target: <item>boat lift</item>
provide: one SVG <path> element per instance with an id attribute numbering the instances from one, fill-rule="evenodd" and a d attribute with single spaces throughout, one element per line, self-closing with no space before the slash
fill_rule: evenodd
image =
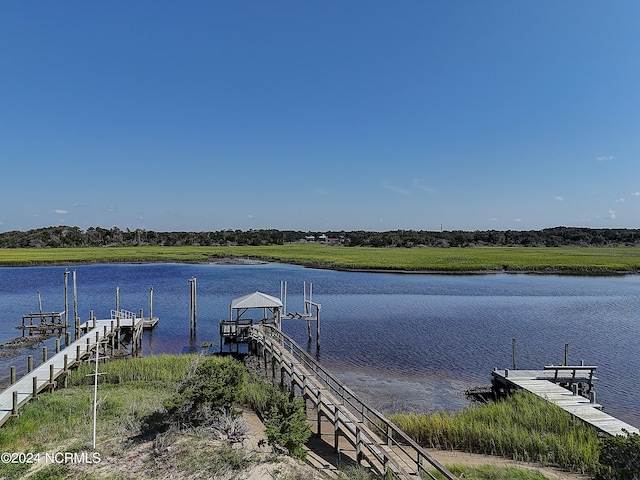
<path id="1" fill-rule="evenodd" d="M 305 281 L 303 284 L 303 313 L 289 313 L 287 310 L 287 281 L 281 281 L 281 291 L 280 296 L 283 306 L 283 311 L 280 318 L 283 319 L 299 319 L 306 320 L 307 324 L 308 340 L 310 342 L 312 341 L 311 326 L 311 322 L 315 320 L 316 326 L 316 340 L 317 348 L 320 348 L 320 316 L 321 304 L 317 303 L 313 301 L 313 284 L 309 282 L 309 290 L 307 296 L 307 285 Z"/>

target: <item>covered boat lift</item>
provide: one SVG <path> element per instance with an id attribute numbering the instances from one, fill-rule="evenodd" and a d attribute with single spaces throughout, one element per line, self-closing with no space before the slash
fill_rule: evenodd
<path id="1" fill-rule="evenodd" d="M 249 310 L 262 310 L 262 317 L 258 321 L 259 323 L 273 324 L 279 331 L 281 328 L 281 323 L 283 303 L 280 299 L 258 291 L 233 300 L 230 306 L 229 315 L 229 319 L 220 321 L 220 351 L 222 351 L 223 343 L 235 343 L 237 348 L 239 343 L 244 343 L 248 341 L 248 335 L 250 327 L 254 324 L 254 319 L 245 316 Z"/>

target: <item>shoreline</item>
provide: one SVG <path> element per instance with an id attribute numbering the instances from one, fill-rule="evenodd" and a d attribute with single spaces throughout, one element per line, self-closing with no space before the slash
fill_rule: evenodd
<path id="1" fill-rule="evenodd" d="M 200 260 L 189 260 L 165 259 L 156 261 L 150 260 L 124 260 L 120 261 L 106 260 L 52 261 L 37 261 L 6 263 L 0 262 L 0 268 L 10 268 L 47 267 L 80 265 L 121 264 L 143 265 L 150 264 L 168 264 L 172 263 L 185 264 L 240 266 L 263 265 L 271 263 L 278 263 L 316 269 L 348 272 L 369 273 L 417 274 L 434 275 L 486 275 L 509 274 L 552 275 L 594 277 L 618 277 L 640 274 L 639 270 L 617 270 L 587 267 L 581 269 L 561 268 L 547 268 L 539 269 L 533 268 L 511 269 L 471 269 L 467 270 L 417 269 L 366 267 L 345 267 L 328 265 L 324 263 L 303 262 L 264 257 L 213 257 L 206 261 Z"/>

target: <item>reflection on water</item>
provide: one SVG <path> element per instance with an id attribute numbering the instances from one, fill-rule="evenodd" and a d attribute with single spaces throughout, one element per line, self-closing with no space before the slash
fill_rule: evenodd
<path id="1" fill-rule="evenodd" d="M 150 265 L 86 265 L 71 267 L 77 274 L 79 316 L 85 321 L 91 309 L 98 318 L 106 318 L 115 304 L 115 288 L 120 287 L 120 307 L 137 313 L 141 307 L 148 313 L 149 287 L 154 287 L 154 314 L 161 318 L 156 330 L 144 333 L 143 354 L 182 353 L 209 341 L 218 346 L 218 321 L 228 317 L 231 300 L 257 290 L 279 297 L 281 280 L 288 281 L 288 311 L 302 311 L 302 282 L 313 282 L 314 300 L 322 304 L 320 361 L 374 407 L 384 411 L 460 409 L 467 403 L 462 393 L 468 387 L 488 385 L 492 368 L 511 368 L 511 339 L 516 338 L 518 345 L 518 367 L 532 369 L 564 361 L 564 343 L 570 343 L 570 363 L 598 364 L 598 399 L 610 413 L 630 423 L 640 426 L 640 409 L 635 392 L 640 380 L 640 354 L 637 347 L 640 334 L 640 276 L 612 277 L 569 277 L 507 274 L 451 276 L 412 274 L 379 274 L 318 270 L 278 264 L 256 265 L 204 265 L 158 264 Z M 64 267 L 0 268 L 0 344 L 16 336 L 21 315 L 38 309 L 36 291 L 40 290 L 45 311 L 64 310 L 63 287 Z M 26 370 L 26 355 L 41 356 L 41 344 L 32 349 L 24 348 L 13 358 L 0 360 L 0 379 L 8 379 L 9 365 L 16 365 L 19 373 Z M 192 338 L 189 333 L 189 277 L 198 278 L 198 334 Z M 302 347 L 307 345 L 306 322 L 286 319 L 283 327 Z M 51 352 L 54 341 L 45 342 Z"/>

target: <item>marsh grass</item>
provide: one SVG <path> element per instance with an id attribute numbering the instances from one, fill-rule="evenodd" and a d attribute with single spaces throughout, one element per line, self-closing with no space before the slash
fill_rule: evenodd
<path id="1" fill-rule="evenodd" d="M 187 374 L 197 360 L 197 355 L 159 355 L 139 358 L 134 360 L 126 359 L 115 360 L 100 364 L 99 371 L 105 374 L 100 377 L 100 384 L 129 384 L 142 383 L 149 387 L 163 388 L 169 386 L 174 387 L 176 383 L 184 379 Z M 95 364 L 88 362 L 72 372 L 69 378 L 69 385 L 91 385 L 94 380 L 92 375 L 95 369 Z"/>
<path id="2" fill-rule="evenodd" d="M 457 465 L 448 466 L 449 471 L 460 478 L 467 480 L 545 480 L 548 478 L 539 472 L 526 469 L 511 467 L 502 467 L 486 466 L 472 467 Z M 431 473 L 438 479 L 444 478 L 439 472 Z"/>
<path id="3" fill-rule="evenodd" d="M 172 247 L 147 246 L 143 247 L 100 247 L 33 249 L 0 249 L 0 265 L 34 265 L 76 263 L 145 262 L 207 262 L 216 257 L 249 257 L 325 268 L 422 271 L 462 273 L 476 271 L 525 271 L 585 274 L 597 274 L 636 271 L 640 268 L 640 247 L 485 247 L 463 248 L 385 248 L 332 246 L 317 244 L 292 244 L 290 245 L 203 247 L 194 246 Z"/>
<path id="4" fill-rule="evenodd" d="M 393 414 L 391 420 L 421 445 L 432 448 L 462 450 L 477 453 L 502 456 L 521 461 L 538 462 L 543 465 L 554 465 L 571 471 L 594 472 L 598 464 L 598 453 L 600 442 L 596 432 L 556 406 L 525 392 L 521 392 L 505 400 L 475 407 L 470 407 L 454 414 L 442 413 L 430 414 Z"/>

